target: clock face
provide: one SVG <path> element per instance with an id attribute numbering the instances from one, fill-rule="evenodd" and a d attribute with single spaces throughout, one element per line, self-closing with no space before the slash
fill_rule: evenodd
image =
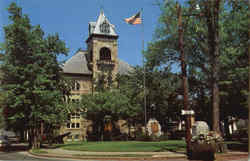
<path id="1" fill-rule="evenodd" d="M 100 31 L 103 33 L 109 33 L 110 31 L 110 27 L 109 23 L 105 20 L 100 26 Z"/>

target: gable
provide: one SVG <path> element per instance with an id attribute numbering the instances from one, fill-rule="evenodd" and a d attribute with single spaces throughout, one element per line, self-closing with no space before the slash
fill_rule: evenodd
<path id="1" fill-rule="evenodd" d="M 89 25 L 89 36 L 91 36 L 93 34 L 101 35 L 114 36 L 118 36 L 115 31 L 115 26 L 109 22 L 109 21 L 106 16 L 105 16 L 103 11 L 102 10 L 96 22 L 90 22 Z"/>

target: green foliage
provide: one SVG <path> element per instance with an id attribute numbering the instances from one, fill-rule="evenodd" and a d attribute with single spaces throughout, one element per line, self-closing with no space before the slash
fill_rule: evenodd
<path id="1" fill-rule="evenodd" d="M 38 24 L 38 26 L 32 26 L 27 15 L 23 15 L 21 9 L 13 2 L 8 9 L 10 16 L 9 16 L 11 23 L 4 27 L 5 36 L 3 61 L 1 65 L 2 77 L 2 88 L 5 98 L 1 106 L 4 108 L 5 117 L 7 122 L 8 128 L 12 128 L 18 130 L 39 129 L 42 121 L 46 125 L 53 125 L 60 124 L 63 119 L 65 119 L 65 106 L 63 100 L 64 94 L 69 92 L 62 75 L 60 64 L 57 60 L 57 57 L 60 53 L 65 55 L 68 51 L 64 42 L 60 40 L 58 34 L 45 36 L 43 31 Z M 36 134 L 31 134 L 32 136 Z"/>
<path id="2" fill-rule="evenodd" d="M 4 128 L 4 119 L 2 111 L 4 109 L 0 108 L 0 129 Z"/>
<path id="3" fill-rule="evenodd" d="M 82 96 L 81 102 L 81 106 L 87 110 L 87 117 L 92 120 L 98 119 L 102 122 L 107 115 L 111 116 L 112 120 L 116 120 L 120 118 L 126 119 L 128 117 L 132 117 L 136 116 L 137 112 L 138 109 L 130 104 L 129 98 L 118 90 L 113 89 L 115 90 L 99 92 L 93 94 L 83 95 Z"/>
<path id="4" fill-rule="evenodd" d="M 166 124 L 166 119 L 175 119 L 179 120 L 178 112 L 180 113 L 181 104 L 177 97 L 180 92 L 180 82 L 178 76 L 175 74 L 171 73 L 169 68 L 162 68 L 151 69 L 147 65 L 145 77 L 146 83 L 146 88 L 145 92 L 146 96 L 146 100 L 147 115 L 148 119 L 153 117 L 157 119 L 163 126 L 165 122 Z M 135 67 L 133 71 L 128 75 L 118 76 L 117 78 L 118 84 L 120 91 L 126 95 L 130 98 L 130 102 L 135 106 L 136 104 L 140 106 L 141 110 L 138 114 L 139 117 L 135 118 L 134 117 L 134 121 L 140 123 L 144 123 L 144 107 L 144 87 L 143 80 L 144 74 L 143 69 L 139 67 Z"/>
<path id="5" fill-rule="evenodd" d="M 97 140 L 101 140 L 103 136 L 104 132 L 104 126 L 108 116 L 111 123 L 118 120 L 119 119 L 129 120 L 129 118 L 133 118 L 133 117 L 137 116 L 139 110 L 138 106 L 133 106 L 130 101 L 130 100 L 127 96 L 116 89 L 111 89 L 113 90 L 106 90 L 93 93 L 94 94 L 82 95 L 82 96 L 80 104 L 78 107 L 82 107 L 84 109 L 81 111 L 86 111 L 85 115 L 87 119 L 92 120 L 95 127 L 96 127 L 93 132 Z"/>

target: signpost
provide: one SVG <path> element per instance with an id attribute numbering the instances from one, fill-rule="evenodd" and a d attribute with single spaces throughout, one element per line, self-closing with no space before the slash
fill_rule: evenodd
<path id="1" fill-rule="evenodd" d="M 194 111 L 192 110 L 181 110 L 181 115 L 194 115 Z"/>

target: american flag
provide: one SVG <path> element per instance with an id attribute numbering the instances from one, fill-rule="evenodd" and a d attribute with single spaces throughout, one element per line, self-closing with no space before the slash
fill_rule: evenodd
<path id="1" fill-rule="evenodd" d="M 140 24 L 142 23 L 141 14 L 141 12 L 139 12 L 134 15 L 128 18 L 126 18 L 124 19 L 126 23 L 133 25 Z"/>

